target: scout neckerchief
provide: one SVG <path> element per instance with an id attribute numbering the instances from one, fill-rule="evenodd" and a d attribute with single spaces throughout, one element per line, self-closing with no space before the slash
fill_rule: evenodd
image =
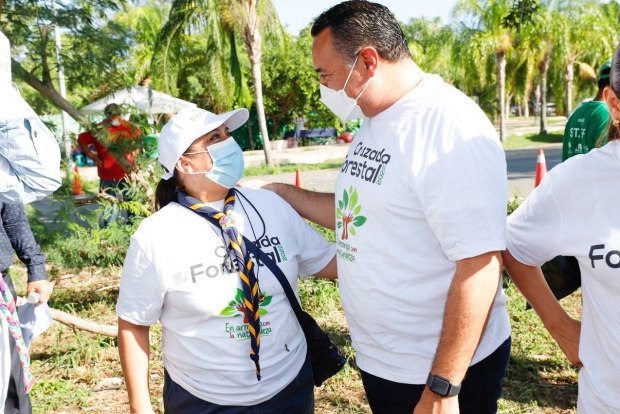
<path id="1" fill-rule="evenodd" d="M 22 331 L 17 312 L 15 301 L 6 283 L 2 277 L 0 277 L 0 313 L 4 316 L 8 323 L 8 329 L 15 341 L 23 371 L 23 378 L 25 389 L 25 393 L 28 393 L 34 384 L 34 379 L 30 371 L 30 357 L 28 349 L 23 341 Z"/>
<path id="2" fill-rule="evenodd" d="M 224 233 L 226 241 L 237 265 L 244 295 L 244 305 L 246 310 L 249 330 L 251 334 L 250 343 L 251 347 L 250 356 L 255 365 L 257 380 L 261 380 L 259 359 L 260 337 L 260 318 L 258 281 L 254 271 L 254 264 L 249 254 L 242 236 L 236 227 L 234 208 L 236 193 L 234 189 L 230 189 L 225 200 L 223 212 L 219 211 L 195 198 L 191 197 L 185 191 L 178 189 L 177 194 L 179 203 L 206 218 L 214 219 L 218 221 Z"/>

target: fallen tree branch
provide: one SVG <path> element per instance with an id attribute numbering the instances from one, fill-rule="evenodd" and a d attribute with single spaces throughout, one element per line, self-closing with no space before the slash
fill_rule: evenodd
<path id="1" fill-rule="evenodd" d="M 94 333 L 114 337 L 118 337 L 118 326 L 114 325 L 103 325 L 90 321 L 82 319 L 65 312 L 50 308 L 50 312 L 54 320 L 68 326 Z"/>

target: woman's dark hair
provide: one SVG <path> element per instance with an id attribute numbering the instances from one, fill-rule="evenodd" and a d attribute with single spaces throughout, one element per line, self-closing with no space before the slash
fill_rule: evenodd
<path id="1" fill-rule="evenodd" d="M 325 29 L 330 28 L 332 37 L 332 45 L 348 64 L 352 65 L 356 56 L 363 47 L 371 46 L 376 49 L 380 57 L 390 62 L 396 62 L 406 59 L 412 59 L 406 38 L 396 19 L 386 6 L 362 0 L 350 0 L 341 3 L 327 10 L 320 15 L 312 26 L 311 34 L 314 38 Z"/>
<path id="2" fill-rule="evenodd" d="M 620 100 L 620 45 L 619 43 L 615 50 L 610 69 L 610 86 L 617 98 Z M 620 120 L 615 120 L 610 116 L 606 130 L 598 141 L 596 146 L 598 147 L 602 146 L 602 143 L 606 137 L 608 142 L 620 140 L 620 125 L 614 125 L 615 122 Z"/>
<path id="3" fill-rule="evenodd" d="M 174 169 L 173 176 L 167 180 L 161 179 L 156 188 L 155 197 L 155 210 L 157 211 L 161 209 L 167 205 L 172 202 L 178 202 L 177 194 L 176 192 L 177 188 L 183 188 L 183 186 L 179 179 L 178 174 L 176 168 Z"/>

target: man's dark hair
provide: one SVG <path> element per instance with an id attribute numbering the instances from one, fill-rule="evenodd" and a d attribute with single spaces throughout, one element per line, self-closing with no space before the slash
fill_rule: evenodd
<path id="1" fill-rule="evenodd" d="M 333 47 L 345 60 L 349 64 L 353 64 L 356 56 L 362 48 L 369 46 L 374 47 L 381 58 L 391 62 L 395 62 L 412 57 L 404 34 L 397 21 L 388 8 L 382 5 L 362 0 L 349 0 L 339 4 L 322 13 L 312 26 L 311 35 L 315 37 L 327 28 L 331 29 Z"/>
<path id="2" fill-rule="evenodd" d="M 115 103 L 112 103 L 107 105 L 104 109 L 104 115 L 108 117 L 111 116 L 122 115 L 122 111 L 119 105 Z"/>

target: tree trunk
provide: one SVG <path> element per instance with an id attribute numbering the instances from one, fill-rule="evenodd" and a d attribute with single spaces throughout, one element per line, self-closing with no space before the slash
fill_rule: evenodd
<path id="1" fill-rule="evenodd" d="M 505 112 L 506 119 L 507 121 L 510 117 L 511 113 L 511 103 L 513 95 L 511 92 L 506 99 Z"/>
<path id="2" fill-rule="evenodd" d="M 566 101 L 566 115 L 569 116 L 572 112 L 572 99 L 573 99 L 572 95 L 574 76 L 574 66 L 575 62 L 573 58 L 570 58 L 566 68 L 565 77 Z"/>
<path id="3" fill-rule="evenodd" d="M 261 47 L 262 39 L 258 28 L 259 24 L 256 7 L 256 2 L 250 0 L 248 6 L 248 22 L 244 29 L 244 41 L 251 64 L 254 84 L 256 106 L 260 131 L 262 135 L 266 164 L 272 166 L 273 164 L 264 108 L 263 98 L 261 68 L 262 64 Z"/>
<path id="4" fill-rule="evenodd" d="M 251 127 L 251 122 L 249 117 L 246 123 L 248 136 L 249 149 L 252 150 L 256 149 L 255 148 L 255 145 L 253 139 L 253 137 Z"/>
<path id="5" fill-rule="evenodd" d="M 500 51 L 497 53 L 498 71 L 498 106 L 499 112 L 500 128 L 499 133 L 501 142 L 505 142 L 507 137 L 506 136 L 505 113 L 505 78 L 506 60 L 505 51 Z"/>
<path id="6" fill-rule="evenodd" d="M 543 60 L 541 64 L 540 72 L 541 76 L 541 116 L 540 131 L 540 135 L 547 135 L 547 78 L 548 70 L 550 65 L 551 53 L 551 48 L 552 47 L 548 46 Z"/>
<path id="7" fill-rule="evenodd" d="M 11 59 L 13 73 L 52 102 L 56 106 L 70 115 L 74 119 L 83 126 L 88 127 L 90 124 L 87 118 L 60 95 L 57 91 L 45 84 L 25 69 L 17 62 L 13 59 Z"/>

